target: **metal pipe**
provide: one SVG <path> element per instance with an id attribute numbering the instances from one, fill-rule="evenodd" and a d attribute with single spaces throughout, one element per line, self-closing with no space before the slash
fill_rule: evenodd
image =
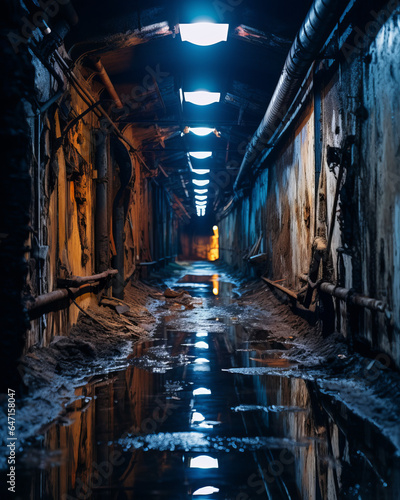
<path id="1" fill-rule="evenodd" d="M 99 57 L 94 63 L 94 65 L 99 74 L 100 77 L 109 95 L 110 95 L 118 109 L 122 109 L 123 105 L 116 91 L 114 86 L 111 81 Z"/>
<path id="2" fill-rule="evenodd" d="M 187 217 L 190 221 L 191 217 L 179 199 L 175 193 L 172 193 L 174 201 L 176 202 L 183 212 L 186 217 Z"/>
<path id="3" fill-rule="evenodd" d="M 297 293 L 294 292 L 264 277 L 262 277 L 262 280 L 266 282 L 267 284 L 276 288 L 289 296 L 294 299 L 297 300 Z"/>
<path id="4" fill-rule="evenodd" d="M 82 98 L 88 105 L 92 105 L 96 103 L 95 99 L 92 96 L 80 83 L 78 79 L 73 72 L 67 65 L 59 53 L 55 51 L 55 56 L 59 63 L 61 68 L 73 87 L 77 90 L 78 94 L 80 94 Z M 136 156 L 145 168 L 150 172 L 152 172 L 150 168 L 146 164 L 144 159 L 140 153 L 137 149 L 124 135 L 118 128 L 103 107 L 99 105 L 97 108 L 101 114 L 109 123 L 114 132 L 129 146 L 131 150 Z"/>
<path id="5" fill-rule="evenodd" d="M 78 287 L 61 289 L 37 296 L 36 298 L 29 300 L 25 304 L 28 311 L 31 316 L 33 311 L 46 307 L 52 304 L 66 299 L 69 297 L 74 296 L 83 290 L 88 289 L 88 292 L 91 291 L 95 283 L 87 284 Z"/>
<path id="6" fill-rule="evenodd" d="M 341 287 L 335 285 L 327 282 L 322 282 L 319 286 L 319 290 L 330 295 L 338 298 L 343 301 L 349 302 L 357 306 L 380 312 L 386 313 L 390 315 L 389 311 L 387 309 L 387 305 L 382 301 L 364 296 L 357 293 L 355 293 L 351 290 Z"/>
<path id="7" fill-rule="evenodd" d="M 234 185 L 234 191 L 238 189 L 243 180 L 245 175 L 254 162 L 264 149 L 271 146 L 270 141 L 275 131 L 284 118 L 305 77 L 310 66 L 317 57 L 328 35 L 337 21 L 345 3 L 345 0 L 315 0 L 292 46 L 286 61 L 279 81 L 264 117 L 248 146 Z"/>
<path id="8" fill-rule="evenodd" d="M 58 287 L 63 288 L 79 287 L 80 286 L 94 281 L 98 281 L 115 275 L 118 273 L 118 269 L 109 269 L 102 273 L 84 277 L 78 276 L 73 276 L 67 279 L 58 279 L 57 282 Z"/>
<path id="9" fill-rule="evenodd" d="M 108 149 L 109 142 L 107 134 L 103 140 L 99 141 L 96 152 L 95 163 L 98 174 L 96 189 L 96 201 L 95 224 L 95 243 L 96 265 L 96 270 L 101 273 L 107 270 L 109 266 L 109 228 L 108 205 L 108 174 L 109 154 Z"/>
<path id="10" fill-rule="evenodd" d="M 113 296 L 123 300 L 124 293 L 124 224 L 125 220 L 124 207 L 122 204 L 115 204 L 113 210 L 113 226 L 114 238 L 116 249 L 116 254 L 113 258 L 113 263 L 118 272 L 118 276 L 113 281 Z"/>
<path id="11" fill-rule="evenodd" d="M 385 314 L 388 319 L 391 319 L 392 314 L 387 305 L 382 301 L 355 293 L 352 290 L 344 288 L 328 282 L 319 281 L 314 284 L 308 277 L 307 281 L 309 282 L 311 288 L 313 289 L 317 288 L 321 292 L 331 295 L 345 302 L 349 302 L 357 306 L 371 310 L 380 312 Z M 274 287 L 283 292 L 292 298 L 298 300 L 298 294 L 264 277 L 261 279 L 269 285 Z M 302 275 L 302 279 L 305 280 L 305 275 Z"/>

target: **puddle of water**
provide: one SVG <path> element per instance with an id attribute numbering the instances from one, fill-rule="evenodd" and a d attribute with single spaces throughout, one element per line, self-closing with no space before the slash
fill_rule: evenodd
<path id="1" fill-rule="evenodd" d="M 20 459 L 24 466 L 18 476 L 23 499 L 171 499 L 206 498 L 226 499 L 335 498 L 388 499 L 396 498 L 399 464 L 392 447 L 372 426 L 358 418 L 330 397 L 320 394 L 312 382 L 297 378 L 281 377 L 280 373 L 290 368 L 282 356 L 292 345 L 259 340 L 251 344 L 240 325 L 221 317 L 224 331 L 203 327 L 210 324 L 209 319 L 199 320 L 193 332 L 170 329 L 165 318 L 155 338 L 136 344 L 127 369 L 93 379 L 91 383 L 78 389 L 76 393 L 79 398 L 69 410 L 68 423 L 51 426 L 41 441 L 34 443 Z M 208 293 L 205 318 L 209 317 L 219 298 L 201 288 L 199 294 Z M 203 264 L 189 273 L 199 279 L 208 272 Z"/>

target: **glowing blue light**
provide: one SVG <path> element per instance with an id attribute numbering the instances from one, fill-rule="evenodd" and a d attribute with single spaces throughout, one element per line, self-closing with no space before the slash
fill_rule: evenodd
<path id="1" fill-rule="evenodd" d="M 210 181 L 208 180 L 200 180 L 194 179 L 192 180 L 193 184 L 194 184 L 201 187 L 204 186 L 208 185 Z"/>
<path id="2" fill-rule="evenodd" d="M 196 348 L 209 349 L 209 345 L 205 342 L 203 341 L 199 341 L 195 343 L 195 346 Z"/>
<path id="3" fill-rule="evenodd" d="M 212 152 L 208 151 L 209 152 L 190 152 L 189 154 L 193 157 L 197 159 L 204 159 L 208 158 L 212 156 Z"/>
<path id="4" fill-rule="evenodd" d="M 204 469 L 217 468 L 219 467 L 218 460 L 218 459 L 208 456 L 204 455 L 200 455 L 200 456 L 193 458 L 190 459 L 190 468 L 199 468 Z"/>
<path id="5" fill-rule="evenodd" d="M 216 488 L 212 486 L 208 486 L 200 488 L 193 492 L 193 496 L 195 496 L 204 495 L 204 496 L 219 492 L 220 491 L 219 488 Z"/>
<path id="6" fill-rule="evenodd" d="M 192 424 L 198 422 L 202 422 L 206 419 L 205 418 L 201 413 L 195 411 L 192 415 L 191 422 Z"/>
<path id="7" fill-rule="evenodd" d="M 212 92 L 201 90 L 190 92 L 184 92 L 185 101 L 200 106 L 204 106 L 219 102 L 221 94 L 218 92 Z"/>
<path id="8" fill-rule="evenodd" d="M 193 390 L 193 396 L 206 395 L 211 395 L 211 390 L 203 387 L 201 388 L 200 388 Z"/>
<path id="9" fill-rule="evenodd" d="M 214 131 L 214 129 L 213 128 L 205 127 L 194 127 L 196 128 L 189 127 L 190 132 L 191 132 L 198 136 L 204 136 L 208 135 Z"/>
<path id="10" fill-rule="evenodd" d="M 208 169 L 192 169 L 191 171 L 196 174 L 200 175 L 204 175 L 205 174 L 210 173 L 210 170 Z"/>
<path id="11" fill-rule="evenodd" d="M 196 337 L 208 337 L 208 332 L 201 330 L 196 333 Z"/>
<path id="12" fill-rule="evenodd" d="M 180 24 L 179 27 L 182 41 L 187 41 L 190 43 L 201 46 L 207 46 L 227 41 L 229 26 L 228 24 L 219 24 L 208 22 L 197 22 L 199 23 L 184 24 Z"/>

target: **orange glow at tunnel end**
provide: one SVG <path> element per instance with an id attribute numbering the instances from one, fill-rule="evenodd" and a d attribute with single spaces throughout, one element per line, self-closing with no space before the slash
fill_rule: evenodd
<path id="1" fill-rule="evenodd" d="M 214 261 L 219 259 L 219 231 L 218 226 L 214 225 L 213 228 L 213 236 L 211 236 L 210 241 L 210 248 L 208 252 L 208 256 L 207 257 L 209 261 Z"/>

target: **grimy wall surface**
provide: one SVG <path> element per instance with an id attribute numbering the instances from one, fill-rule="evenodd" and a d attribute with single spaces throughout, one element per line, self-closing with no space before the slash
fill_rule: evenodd
<path id="1" fill-rule="evenodd" d="M 30 139 L 33 153 L 30 173 L 32 184 L 31 224 L 33 229 L 28 242 L 28 248 L 42 247 L 41 253 L 27 253 L 26 258 L 29 263 L 26 292 L 34 297 L 59 289 L 58 280 L 78 276 L 87 277 L 111 268 L 118 269 L 119 273 L 112 281 L 114 295 L 122 297 L 124 283 L 135 272 L 140 271 L 140 263 L 176 254 L 176 219 L 166 192 L 153 179 L 123 141 L 108 131 L 104 131 L 104 125 L 93 112 L 78 118 L 89 107 L 74 88 L 68 88 L 60 104 L 50 107 L 45 114 L 28 117 L 31 133 Z M 81 311 L 74 305 L 46 314 L 31 322 L 31 327 L 26 337 L 25 350 L 35 343 L 46 347 L 55 335 L 66 335 Z M 49 80 L 45 86 L 42 75 L 47 73 L 39 61 L 33 60 L 36 71 L 36 93 L 46 88 L 50 96 L 53 91 Z M 98 300 L 94 293 L 84 293 L 76 298 L 77 305 L 85 309 Z M 135 139 L 134 128 L 124 134 L 137 147 L 141 145 Z M 100 206 L 99 188 L 105 190 L 104 206 Z M 87 81 L 82 78 L 81 85 L 89 89 Z M 101 174 L 101 161 L 107 172 Z M 105 250 L 99 254 L 100 244 Z M 104 229 L 105 235 L 96 235 Z"/>
<path id="2" fill-rule="evenodd" d="M 85 309 L 97 302 L 100 295 L 112 293 L 122 299 L 124 286 L 132 275 L 139 275 L 141 263 L 155 260 L 162 264 L 164 257 L 177 255 L 177 217 L 169 194 L 156 178 L 159 173 L 155 165 L 145 165 L 137 151 L 141 145 L 133 128 L 123 131 L 129 144 L 123 140 L 117 127 L 113 128 L 100 111 L 100 96 L 105 90 L 94 70 L 77 64 L 70 68 L 65 61 L 70 61 L 60 38 L 58 47 L 47 47 L 40 30 L 35 30 L 35 41 L 27 35 L 23 43 L 9 43 L 21 39 L 20 21 L 26 13 L 19 3 L 9 1 L 4 7 L 4 18 L 1 22 L 6 33 L 12 33 L 14 38 L 1 40 L 1 46 L 7 56 L 2 96 L 3 110 L 0 127 L 5 149 L 1 202 L 2 221 L 0 231 L 2 282 L 0 288 L 3 313 L 1 363 L 8 375 L 8 382 L 19 388 L 18 359 L 32 346 L 47 346 L 55 336 L 68 335 L 80 312 L 77 306 Z M 68 286 L 65 281 L 75 277 L 89 277 L 109 269 L 118 269 L 118 274 L 75 292 L 75 305 L 69 298 L 48 304 L 50 294 Z M 109 112 L 113 103 L 106 100 L 104 104 Z M 36 309 L 38 298 L 42 306 Z M 53 55 L 46 57 L 46 49 Z M 60 27 L 65 26 L 63 17 Z"/>
<path id="3" fill-rule="evenodd" d="M 243 270 L 250 266 L 242 257 L 262 234 L 259 252 L 267 254 L 262 270 L 272 280 L 286 279 L 283 285 L 298 292 L 304 285 L 299 276 L 309 272 L 313 243 L 316 237 L 328 238 L 330 228 L 334 225 L 330 256 L 321 271 L 331 282 L 387 303 L 391 314 L 389 318 L 381 313 L 358 309 L 357 314 L 350 313 L 343 302 L 332 300 L 334 311 L 331 327 L 356 341 L 365 342 L 376 351 L 388 353 L 400 367 L 400 101 L 400 31 L 398 2 L 391 2 L 378 11 L 364 9 L 364 18 L 358 14 L 347 27 L 340 28 L 327 47 L 331 54 L 316 63 L 304 89 L 304 105 L 287 132 L 267 157 L 258 173 L 253 173 L 250 189 L 219 222 L 221 259 Z M 342 148 L 348 146 L 348 160 L 345 166 L 343 182 L 339 185 L 339 201 L 336 212 L 332 214 Z"/>

